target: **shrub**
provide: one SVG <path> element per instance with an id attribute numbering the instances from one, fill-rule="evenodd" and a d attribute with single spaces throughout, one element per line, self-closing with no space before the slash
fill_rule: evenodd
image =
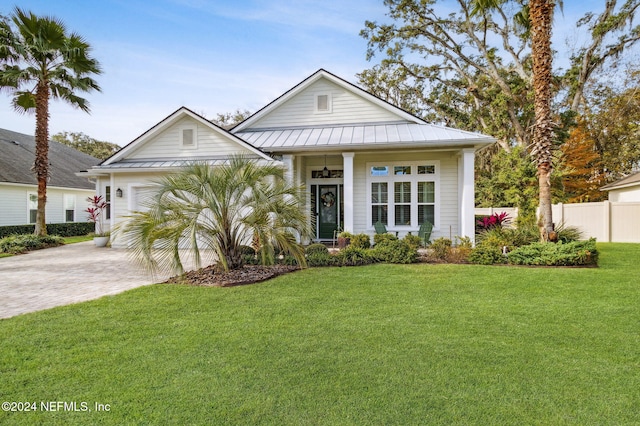
<path id="1" fill-rule="evenodd" d="M 500 213 L 494 213 L 494 215 L 482 217 L 479 221 L 478 219 L 476 223 L 479 229 L 486 230 L 498 228 L 502 228 L 511 222 L 511 218 L 509 216 L 505 211 Z"/>
<path id="2" fill-rule="evenodd" d="M 307 262 L 308 266 L 313 267 L 319 267 L 330 266 L 334 265 L 334 257 L 330 255 L 328 251 L 323 253 L 318 251 L 308 254 L 307 258 Z"/>
<path id="3" fill-rule="evenodd" d="M 442 237 L 437 239 L 432 242 L 430 247 L 435 258 L 441 260 L 446 260 L 451 252 L 452 241 L 447 238 Z"/>
<path id="4" fill-rule="evenodd" d="M 406 242 L 398 239 L 394 237 L 394 239 L 385 240 L 377 244 L 372 251 L 372 256 L 379 261 L 390 263 L 403 264 L 416 263 L 418 256 L 417 248 L 413 248 Z"/>
<path id="5" fill-rule="evenodd" d="M 314 243 L 314 244 L 309 245 L 305 250 L 306 255 L 309 256 L 316 254 L 329 254 L 328 248 L 323 244 L 318 243 Z"/>
<path id="6" fill-rule="evenodd" d="M 362 233 L 358 234 L 351 237 L 350 244 L 352 247 L 365 249 L 369 249 L 371 246 L 370 238 L 368 234 Z"/>
<path id="7" fill-rule="evenodd" d="M 470 253 L 468 257 L 468 261 L 475 264 L 489 265 L 494 264 L 505 263 L 506 259 L 502 252 L 502 250 L 495 246 L 487 244 L 482 243 L 477 246 Z"/>
<path id="8" fill-rule="evenodd" d="M 47 230 L 50 235 L 57 235 L 63 237 L 81 236 L 86 235 L 94 231 L 95 226 L 93 223 L 85 222 L 68 222 L 70 223 L 47 224 Z M 0 239 L 11 235 L 34 234 L 35 225 L 31 224 L 32 225 L 20 225 L 0 226 Z"/>
<path id="9" fill-rule="evenodd" d="M 375 263 L 376 259 L 370 255 L 368 250 L 363 249 L 349 246 L 339 252 L 333 256 L 334 262 L 337 266 L 357 266 L 370 264 Z"/>
<path id="10" fill-rule="evenodd" d="M 541 243 L 539 242 L 518 248 L 508 254 L 509 263 L 517 265 L 533 265 L 556 266 L 578 266 L 597 265 L 598 255 L 594 238 L 587 241 L 576 241 L 568 243 Z"/>
<path id="11" fill-rule="evenodd" d="M 573 226 L 568 226 L 563 222 L 556 226 L 555 230 L 557 234 L 558 240 L 564 243 L 567 243 L 580 240 L 583 236 L 583 233 L 577 227 Z"/>
<path id="12" fill-rule="evenodd" d="M 377 245 L 383 242 L 384 241 L 389 241 L 398 240 L 398 238 L 394 235 L 389 233 L 386 233 L 382 234 L 375 234 L 374 237 L 374 244 Z"/>
<path id="13" fill-rule="evenodd" d="M 62 237 L 53 235 L 39 236 L 32 234 L 25 234 L 23 235 L 14 235 L 0 239 L 0 252 L 4 253 L 17 254 L 29 251 L 58 246 L 64 244 Z"/>
<path id="14" fill-rule="evenodd" d="M 482 232 L 478 236 L 478 243 L 485 245 L 492 246 L 502 251 L 502 248 L 506 246 L 508 251 L 513 250 L 514 248 L 522 246 L 538 241 L 539 237 L 537 227 L 525 226 L 517 229 L 495 227 Z"/>
<path id="15" fill-rule="evenodd" d="M 415 250 L 416 250 L 421 246 L 422 242 L 421 238 L 417 235 L 408 234 L 401 240 L 403 241 L 411 248 Z"/>

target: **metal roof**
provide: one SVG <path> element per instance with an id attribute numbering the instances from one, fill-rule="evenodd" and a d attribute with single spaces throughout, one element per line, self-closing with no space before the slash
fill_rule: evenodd
<path id="1" fill-rule="evenodd" d="M 324 147 L 335 147 L 352 149 L 401 146 L 440 147 L 472 146 L 492 144 L 496 139 L 480 134 L 459 130 L 437 125 L 409 123 L 367 124 L 342 125 L 298 128 L 258 129 L 237 132 L 236 135 L 258 148 L 267 151 L 316 149 Z"/>
<path id="2" fill-rule="evenodd" d="M 179 159 L 173 158 L 161 159 L 148 159 L 124 160 L 106 165 L 101 165 L 93 167 L 90 171 L 97 171 L 125 169 L 154 169 L 177 168 L 183 167 L 197 163 L 205 163 L 211 166 L 217 166 L 229 163 L 229 158 L 221 158 L 223 157 L 214 158 L 190 157 L 192 158 L 183 158 Z M 254 159 L 258 164 L 269 164 L 278 163 L 278 160 L 267 160 L 251 156 L 246 158 Z"/>

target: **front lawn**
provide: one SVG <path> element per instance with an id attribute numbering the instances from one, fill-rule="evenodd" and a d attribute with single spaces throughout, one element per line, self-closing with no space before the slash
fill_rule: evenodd
<path id="1" fill-rule="evenodd" d="M 167 285 L 145 287 L 115 296 L 0 321 L 0 377 L 2 401 L 36 402 L 37 412 L 0 412 L 0 424 L 254 424 L 295 425 L 314 424 L 493 424 L 639 424 L 640 416 L 640 244 L 600 244 L 600 268 L 539 268 L 463 265 L 378 265 L 350 268 L 311 268 L 260 284 L 228 288 L 209 288 Z M 43 413 L 41 402 L 75 402 L 76 411 L 67 411 L 75 405 L 55 405 L 60 411 Z M 108 405 L 109 411 L 95 411 L 96 403 Z"/>

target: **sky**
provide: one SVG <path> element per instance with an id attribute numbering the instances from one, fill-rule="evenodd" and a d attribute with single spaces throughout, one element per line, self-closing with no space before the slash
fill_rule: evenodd
<path id="1" fill-rule="evenodd" d="M 91 115 L 58 101 L 51 102 L 50 135 L 60 132 L 82 132 L 96 139 L 124 146 L 182 106 L 186 107 L 208 118 L 240 109 L 255 112 L 321 68 L 357 84 L 356 74 L 376 64 L 366 60 L 366 40 L 359 35 L 366 20 L 386 21 L 384 0 L 58 0 L 22 0 L 17 4 L 24 10 L 61 19 L 69 30 L 81 34 L 93 48 L 92 55 L 100 62 L 103 73 L 95 78 L 103 91 L 81 95 L 90 102 Z M 0 96 L 0 127 L 27 134 L 35 133 L 35 115 L 16 114 L 5 91 Z M 577 17 L 594 4 L 602 4 L 604 0 L 565 1 L 564 13 L 557 27 L 571 39 Z M 14 7 L 10 0 L 2 0 L 0 14 L 8 16 Z"/>

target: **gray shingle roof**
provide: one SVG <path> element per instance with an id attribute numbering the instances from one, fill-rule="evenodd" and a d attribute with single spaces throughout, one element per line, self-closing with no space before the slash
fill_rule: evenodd
<path id="1" fill-rule="evenodd" d="M 624 178 L 614 182 L 606 185 L 599 189 L 603 191 L 622 188 L 632 186 L 640 185 L 640 172 L 636 172 Z"/>
<path id="2" fill-rule="evenodd" d="M 37 185 L 36 175 L 32 170 L 35 158 L 35 140 L 34 136 L 19 133 L 4 129 L 0 129 L 0 182 L 5 182 Z M 89 168 L 100 163 L 100 160 L 59 143 L 50 140 L 49 145 L 50 179 L 47 186 L 87 189 L 94 189 L 95 185 L 83 177 L 77 177 L 75 173 Z"/>

